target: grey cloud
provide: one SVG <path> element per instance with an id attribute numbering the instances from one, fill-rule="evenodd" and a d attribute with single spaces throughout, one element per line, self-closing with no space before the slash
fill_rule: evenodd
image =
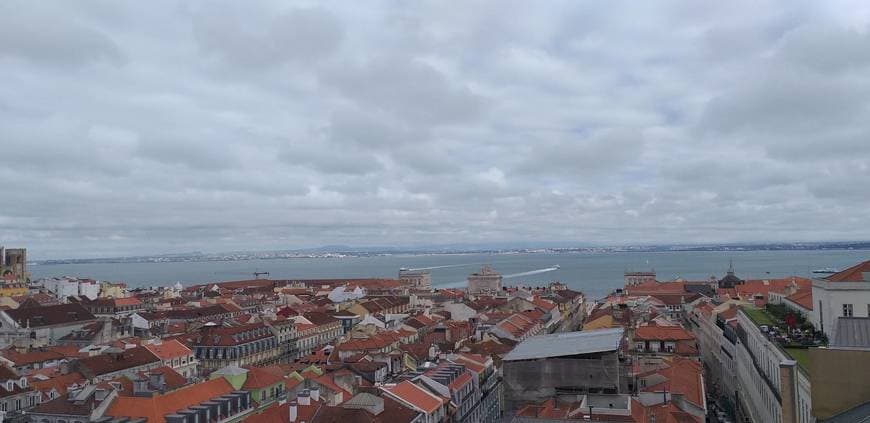
<path id="1" fill-rule="evenodd" d="M 859 69 L 870 65 L 870 38 L 865 29 L 861 31 L 854 28 L 846 28 L 834 25 L 816 24 L 801 26 L 792 30 L 783 36 L 777 50 L 777 55 L 790 63 L 809 68 L 822 73 L 837 73 Z"/>
<path id="2" fill-rule="evenodd" d="M 374 107 L 381 111 L 395 115 L 398 119 L 406 119 L 416 124 L 435 125 L 470 122 L 481 114 L 485 105 L 485 100 L 463 84 L 449 81 L 445 75 L 430 65 L 418 59 L 405 57 L 379 56 L 361 65 L 344 63 L 336 65 L 324 71 L 322 78 L 325 84 L 336 88 L 344 96 L 352 100 L 360 107 Z"/>
<path id="3" fill-rule="evenodd" d="M 265 69 L 288 62 L 309 63 L 327 57 L 339 48 L 343 35 L 343 30 L 339 21 L 330 12 L 320 9 L 293 9 L 285 12 L 275 11 L 264 13 L 252 13 L 249 8 L 233 3 L 223 3 L 216 7 L 206 6 L 196 16 L 193 27 L 197 42 L 205 51 L 220 58 L 226 65 Z"/>
<path id="4" fill-rule="evenodd" d="M 18 57 L 42 65 L 67 65 L 76 66 L 103 61 L 117 65 L 124 62 L 125 58 L 120 48 L 109 36 L 78 21 L 77 17 L 59 10 L 49 10 L 48 5 L 12 1 L 0 5 L 0 57 Z"/>
<path id="5" fill-rule="evenodd" d="M 382 168 L 382 164 L 374 154 L 359 148 L 343 146 L 326 141 L 318 141 L 316 137 L 288 143 L 283 149 L 279 157 L 285 163 L 291 166 L 302 166 L 318 172 L 322 172 L 326 174 L 354 174 L 359 175 L 374 172 Z"/>
<path id="6" fill-rule="evenodd" d="M 644 149 L 644 134 L 640 131 L 621 128 L 599 130 L 587 135 L 580 134 L 560 136 L 558 141 L 533 142 L 529 145 L 526 159 L 518 166 L 518 170 L 530 174 L 593 175 L 603 173 L 618 174 L 623 166 L 641 157 Z"/>
<path id="7" fill-rule="evenodd" d="M 868 5 L 858 2 L 846 5 L 813 2 L 700 4 L 688 2 L 603 4 L 556 1 L 543 6 L 520 2 L 477 1 L 451 8 L 439 2 L 309 3 L 262 0 L 253 2 L 116 3 L 6 2 L 0 7 L 0 180 L 0 242 L 28 246 L 34 258 L 149 253 L 170 251 L 290 248 L 326 244 L 424 244 L 509 241 L 587 243 L 758 241 L 870 238 L 863 224 L 870 196 L 861 182 L 870 177 L 870 63 L 867 51 Z"/>
<path id="8" fill-rule="evenodd" d="M 219 133 L 206 130 L 196 134 L 183 134 L 163 133 L 159 131 L 149 135 L 140 145 L 138 152 L 142 158 L 168 164 L 176 164 L 204 171 L 214 171 L 230 167 L 241 166 L 240 157 L 236 154 L 237 148 L 231 143 L 226 142 Z"/>

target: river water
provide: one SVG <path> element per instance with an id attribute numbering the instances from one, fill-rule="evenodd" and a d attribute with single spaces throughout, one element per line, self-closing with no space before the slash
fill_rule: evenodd
<path id="1" fill-rule="evenodd" d="M 268 272 L 271 279 L 348 278 L 395 278 L 399 268 L 437 267 L 430 270 L 435 287 L 464 286 L 465 277 L 485 264 L 491 265 L 495 271 L 507 276 L 505 285 L 536 285 L 559 281 L 594 298 L 600 297 L 622 285 L 624 271 L 656 270 L 658 280 L 669 280 L 679 277 L 696 280 L 723 276 L 732 260 L 738 277 L 747 278 L 782 277 L 792 275 L 811 277 L 810 270 L 825 267 L 844 268 L 870 258 L 870 250 L 818 250 L 814 251 L 641 252 L 491 254 L 423 255 L 400 255 L 368 257 L 196 262 L 182 263 L 113 263 L 36 265 L 29 267 L 33 278 L 67 275 L 127 283 L 131 287 L 166 285 L 181 281 L 183 285 L 229 280 L 251 279 L 255 271 Z"/>

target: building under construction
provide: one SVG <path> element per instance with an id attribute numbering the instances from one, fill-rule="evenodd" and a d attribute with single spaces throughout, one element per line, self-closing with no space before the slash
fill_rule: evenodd
<path id="1" fill-rule="evenodd" d="M 505 408 L 509 411 L 513 410 L 526 403 L 535 403 L 554 398 L 575 399 L 584 394 L 615 394 L 628 392 L 629 376 L 619 355 L 619 347 L 623 337 L 623 328 L 597 330 L 551 334 L 531 337 L 521 343 L 504 357 L 503 363 Z"/>

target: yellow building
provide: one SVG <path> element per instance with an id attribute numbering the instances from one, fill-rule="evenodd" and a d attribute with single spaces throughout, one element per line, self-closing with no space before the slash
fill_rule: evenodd
<path id="1" fill-rule="evenodd" d="M 605 314 L 593 320 L 588 321 L 583 324 L 583 330 L 605 329 L 612 328 L 619 326 L 614 324 L 613 316 L 609 314 Z"/>
<path id="2" fill-rule="evenodd" d="M 127 296 L 126 291 L 126 284 L 122 283 L 118 283 L 102 282 L 100 288 L 100 292 L 99 296 L 105 298 L 123 298 Z"/>
<path id="3" fill-rule="evenodd" d="M 22 283 L 14 283 L 6 283 L 0 284 L 0 297 L 10 297 L 24 295 L 28 295 L 28 288 L 26 284 Z"/>

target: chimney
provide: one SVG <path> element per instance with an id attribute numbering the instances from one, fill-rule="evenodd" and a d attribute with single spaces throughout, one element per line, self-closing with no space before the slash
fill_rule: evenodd
<path id="1" fill-rule="evenodd" d="M 161 372 L 154 372 L 148 374 L 149 382 L 151 389 L 162 392 L 165 387 L 165 375 Z"/>
<path id="2" fill-rule="evenodd" d="M 111 319 L 107 319 L 109 320 L 104 321 L 101 334 L 102 338 L 102 342 L 107 342 L 112 339 L 112 323 Z"/>
<path id="3" fill-rule="evenodd" d="M 149 397 L 153 394 L 150 388 L 149 390 L 149 382 L 147 378 L 142 377 L 138 377 L 133 380 L 133 396 L 140 397 Z"/>
<path id="4" fill-rule="evenodd" d="M 320 396 L 319 387 L 315 387 L 310 390 L 310 396 L 311 400 L 315 401 L 319 401 L 320 400 Z"/>
<path id="5" fill-rule="evenodd" d="M 307 389 L 301 392 L 297 397 L 298 405 L 306 406 L 310 405 L 310 391 Z"/>
<path id="6" fill-rule="evenodd" d="M 797 402 L 797 362 L 793 360 L 784 360 L 779 364 L 780 375 L 782 418 L 782 423 L 794 423 L 798 422 L 798 417 L 796 412 Z"/>
<path id="7" fill-rule="evenodd" d="M 289 422 L 295 422 L 297 418 L 298 413 L 297 409 L 297 405 L 296 401 L 292 401 L 289 405 Z"/>

